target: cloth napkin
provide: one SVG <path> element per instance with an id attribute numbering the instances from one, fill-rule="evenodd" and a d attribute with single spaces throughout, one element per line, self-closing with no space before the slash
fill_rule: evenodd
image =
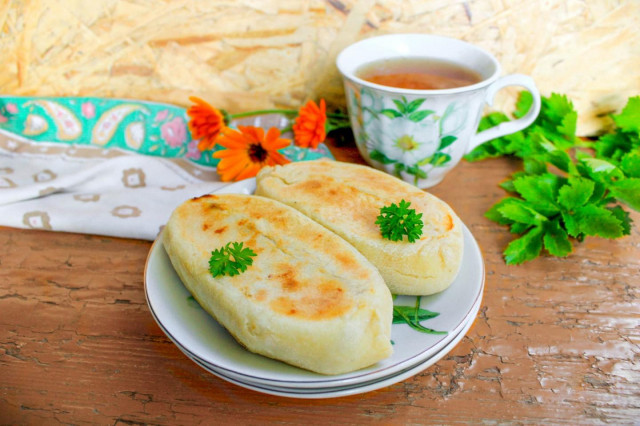
<path id="1" fill-rule="evenodd" d="M 178 106 L 140 101 L 91 98 L 60 98 L 0 97 L 0 226 L 72 232 L 151 240 L 155 239 L 175 207 L 188 199 L 220 189 L 227 184 L 221 182 L 215 170 L 217 162 L 209 152 L 202 153 L 197 150 L 197 141 L 191 140 L 187 127 L 186 110 Z M 302 149 L 291 145 L 280 152 L 294 162 L 326 157 L 332 158 L 330 151 L 322 144 L 316 149 Z M 284 116 L 257 116 L 235 124 L 285 128 L 289 124 Z"/>

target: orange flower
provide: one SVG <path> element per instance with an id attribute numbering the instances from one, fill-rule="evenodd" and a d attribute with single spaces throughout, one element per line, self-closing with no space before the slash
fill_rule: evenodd
<path id="1" fill-rule="evenodd" d="M 238 126 L 239 131 L 227 127 L 222 135 L 217 139 L 217 143 L 227 149 L 216 151 L 212 157 L 222 159 L 217 166 L 217 171 L 223 181 L 240 180 L 256 176 L 261 167 L 285 164 L 291 161 L 276 151 L 287 146 L 292 142 L 288 139 L 280 138 L 280 130 L 274 127 L 270 128 L 265 135 L 264 128 L 250 126 Z"/>
<path id="2" fill-rule="evenodd" d="M 216 144 L 216 140 L 220 134 L 226 127 L 225 116 L 222 112 L 201 99 L 196 97 L 190 97 L 189 100 L 196 104 L 188 108 L 187 114 L 190 118 L 188 125 L 192 138 L 196 140 L 199 139 L 198 148 L 201 152 L 213 148 Z"/>
<path id="3" fill-rule="evenodd" d="M 300 108 L 299 113 L 292 128 L 294 133 L 294 139 L 297 146 L 304 148 L 317 148 L 318 145 L 325 140 L 326 134 L 325 124 L 327 119 L 326 114 L 326 107 L 324 99 L 321 99 L 319 107 L 313 100 L 308 101 L 304 106 Z"/>

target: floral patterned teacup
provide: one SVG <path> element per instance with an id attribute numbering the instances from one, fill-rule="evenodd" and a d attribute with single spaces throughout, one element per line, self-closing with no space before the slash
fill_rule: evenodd
<path id="1" fill-rule="evenodd" d="M 500 65 L 494 56 L 479 47 L 452 38 L 423 34 L 393 34 L 365 39 L 349 46 L 341 52 L 337 59 L 337 67 L 343 75 L 348 109 L 357 147 L 366 161 L 374 167 L 395 175 L 421 188 L 434 186 L 459 162 L 462 156 L 486 141 L 521 130 L 533 122 L 540 111 L 540 95 L 532 79 L 526 75 L 514 74 L 501 77 Z M 427 58 L 459 64 L 480 74 L 482 81 L 467 86 L 436 90 L 415 90 L 380 85 L 358 78 L 358 71 L 368 63 L 397 58 Z M 496 92 L 507 86 L 521 86 L 533 94 L 533 103 L 528 113 L 520 118 L 478 133 L 477 129 L 485 104 L 491 105 Z"/>

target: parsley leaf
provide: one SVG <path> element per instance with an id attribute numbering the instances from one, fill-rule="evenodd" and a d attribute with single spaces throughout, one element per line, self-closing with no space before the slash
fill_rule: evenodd
<path id="1" fill-rule="evenodd" d="M 630 207 L 636 210 L 640 211 L 640 178 L 626 178 L 613 181 L 607 186 L 613 196 L 625 203 Z"/>
<path id="2" fill-rule="evenodd" d="M 612 239 L 621 237 L 623 234 L 623 229 L 621 221 L 614 215 L 612 211 L 603 207 L 599 207 L 592 204 L 589 204 L 576 209 L 574 216 L 580 231 L 586 235 L 603 237 Z"/>
<path id="3" fill-rule="evenodd" d="M 618 206 L 613 207 L 609 209 L 616 218 L 621 222 L 622 230 L 622 235 L 630 235 L 631 231 L 631 225 L 632 221 L 630 217 L 629 212 L 625 211 L 622 207 Z"/>
<path id="4" fill-rule="evenodd" d="M 506 264 L 519 264 L 536 258 L 544 248 L 551 256 L 568 256 L 573 250 L 572 237 L 581 242 L 586 237 L 618 238 L 630 234 L 632 221 L 628 212 L 618 202 L 640 212 L 640 96 L 631 98 L 620 114 L 611 116 L 617 127 L 593 141 L 576 138 L 577 114 L 571 101 L 564 95 L 553 94 L 542 98 L 541 112 L 532 125 L 520 132 L 490 141 L 478 147 L 464 158 L 471 161 L 507 155 L 522 159 L 523 169 L 498 185 L 512 194 L 491 206 L 485 214 L 488 219 L 509 227 L 510 233 L 519 235 L 503 250 Z M 481 120 L 479 131 L 509 120 L 507 116 L 501 113 L 490 113 Z M 531 106 L 530 94 L 522 91 L 517 102 L 514 117 L 522 117 Z"/>
<path id="5" fill-rule="evenodd" d="M 505 218 L 513 222 L 532 225 L 537 225 L 547 220 L 546 217 L 540 214 L 526 203 L 516 202 L 520 200 L 514 199 L 515 201 L 504 205 L 498 209 L 499 213 Z"/>
<path id="6" fill-rule="evenodd" d="M 573 247 L 567 233 L 560 223 L 558 219 L 557 220 L 546 222 L 545 231 L 543 239 L 545 249 L 553 256 L 564 257 L 571 253 Z"/>
<path id="7" fill-rule="evenodd" d="M 539 254 L 542 248 L 543 231 L 542 227 L 535 227 L 527 232 L 521 237 L 510 242 L 504 252 L 505 259 L 507 264 L 520 264 L 526 261 L 536 258 Z"/>
<path id="8" fill-rule="evenodd" d="M 608 159 L 611 161 L 616 162 L 620 160 L 622 156 L 631 151 L 633 146 L 633 140 L 632 135 L 620 132 L 619 132 L 602 135 L 594 147 L 598 158 Z"/>
<path id="9" fill-rule="evenodd" d="M 571 210 L 581 206 L 587 203 L 593 193 L 596 184 L 591 180 L 580 177 L 569 177 L 568 184 L 561 187 L 558 192 L 558 203 L 567 210 Z"/>
<path id="10" fill-rule="evenodd" d="M 513 114 L 515 118 L 520 118 L 524 116 L 528 112 L 531 107 L 533 103 L 533 96 L 530 92 L 526 91 L 522 91 L 519 95 L 516 104 L 516 108 Z"/>
<path id="11" fill-rule="evenodd" d="M 640 149 L 635 151 L 629 152 L 623 155 L 621 158 L 619 166 L 625 175 L 631 177 L 640 178 Z"/>
<path id="12" fill-rule="evenodd" d="M 633 132 L 637 135 L 640 135 L 640 96 L 629 98 L 627 105 L 623 109 L 621 113 L 613 116 L 613 118 L 617 126 L 624 132 Z"/>
<path id="13" fill-rule="evenodd" d="M 514 188 L 525 200 L 529 202 L 532 207 L 541 213 L 548 216 L 558 212 L 559 208 L 556 202 L 556 198 L 558 193 L 559 184 L 559 178 L 552 174 L 548 173 L 543 175 L 521 176 L 513 181 Z"/>
<path id="14" fill-rule="evenodd" d="M 209 262 L 209 270 L 213 277 L 224 276 L 234 276 L 246 271 L 247 267 L 252 265 L 253 261 L 252 257 L 256 257 L 256 253 L 248 247 L 243 247 L 243 242 L 229 242 L 224 246 L 211 252 L 211 256 Z"/>
<path id="15" fill-rule="evenodd" d="M 397 206 L 394 202 L 388 206 L 382 207 L 375 223 L 379 226 L 381 233 L 383 237 L 392 241 L 401 241 L 405 235 L 410 243 L 415 242 L 422 234 L 423 223 L 422 219 L 422 213 L 416 214 L 415 210 L 409 208 L 411 204 L 403 199 Z"/>

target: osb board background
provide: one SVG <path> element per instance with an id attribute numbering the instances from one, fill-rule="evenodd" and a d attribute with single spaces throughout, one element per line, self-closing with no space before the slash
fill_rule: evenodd
<path id="1" fill-rule="evenodd" d="M 96 96 L 145 99 L 187 105 L 189 95 L 198 95 L 231 112 L 277 106 L 298 106 L 307 98 L 325 97 L 334 108 L 344 104 L 342 85 L 335 66 L 335 57 L 343 47 L 361 38 L 387 33 L 422 32 L 456 37 L 477 44 L 496 54 L 506 73 L 531 74 L 545 96 L 553 92 L 568 94 L 579 112 L 579 135 L 593 134 L 611 123 L 606 114 L 621 109 L 629 96 L 640 94 L 640 1 L 577 0 L 481 0 L 459 1 L 437 0 L 168 0 L 162 1 L 140 0 L 0 0 L 0 93 L 26 95 Z M 513 105 L 513 93 L 502 94 L 493 107 L 508 109 Z"/>

